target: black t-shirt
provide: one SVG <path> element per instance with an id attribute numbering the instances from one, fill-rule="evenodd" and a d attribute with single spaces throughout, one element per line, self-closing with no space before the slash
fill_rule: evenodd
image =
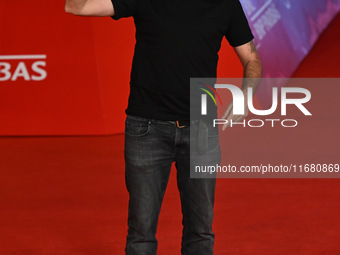
<path id="1" fill-rule="evenodd" d="M 136 43 L 131 73 L 129 102 L 125 113 L 137 116 L 162 120 L 186 120 L 190 118 L 190 78 L 209 77 L 216 77 L 218 55 L 224 35 L 232 47 L 236 47 L 251 41 L 253 37 L 246 18 L 239 0 L 112 0 L 115 11 L 113 19 L 117 20 L 124 17 L 133 16 L 136 28 Z"/>

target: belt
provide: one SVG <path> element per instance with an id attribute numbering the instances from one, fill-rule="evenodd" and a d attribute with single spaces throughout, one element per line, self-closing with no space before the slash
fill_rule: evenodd
<path id="1" fill-rule="evenodd" d="M 177 128 L 183 128 L 189 126 L 190 126 L 190 120 L 177 120 L 176 123 Z"/>

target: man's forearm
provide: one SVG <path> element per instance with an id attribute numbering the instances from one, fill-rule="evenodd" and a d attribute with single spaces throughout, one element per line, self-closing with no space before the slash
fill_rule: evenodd
<path id="1" fill-rule="evenodd" d="M 244 68 L 244 78 L 245 78 L 242 86 L 242 90 L 246 91 L 248 87 L 252 87 L 253 89 L 253 93 L 254 95 L 260 83 L 260 79 L 262 76 L 262 65 L 260 59 L 255 59 L 257 60 L 252 60 L 247 63 Z"/>
<path id="2" fill-rule="evenodd" d="M 259 85 L 260 79 L 262 76 L 262 64 L 255 45 L 253 41 L 250 41 L 250 42 L 234 48 L 243 66 L 244 70 L 244 81 L 242 87 L 242 89 L 246 94 L 248 90 L 248 86 L 253 88 L 253 95 Z"/>

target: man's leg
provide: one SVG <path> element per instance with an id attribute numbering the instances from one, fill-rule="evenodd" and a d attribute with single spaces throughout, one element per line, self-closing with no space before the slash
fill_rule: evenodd
<path id="1" fill-rule="evenodd" d="M 214 214 L 213 210 L 216 178 L 190 178 L 190 159 L 194 166 L 195 163 L 209 165 L 215 165 L 220 163 L 220 149 L 218 139 L 218 130 L 214 130 L 209 127 L 208 150 L 204 154 L 197 157 L 197 140 L 195 139 L 190 141 L 190 129 L 196 136 L 198 127 L 197 123 L 193 127 L 180 130 L 181 134 L 180 142 L 176 148 L 176 154 L 177 182 L 181 200 L 183 216 L 183 226 L 182 247 L 181 251 L 183 255 L 213 255 L 214 235 L 212 228 L 213 218 Z M 191 152 L 196 155 L 190 155 L 190 142 L 194 148 Z"/>
<path id="2" fill-rule="evenodd" d="M 157 241 L 155 237 L 159 215 L 164 194 L 168 182 L 171 166 L 173 159 L 173 145 L 171 142 L 170 135 L 164 134 L 159 130 L 152 127 L 151 121 L 144 118 L 140 118 L 128 115 L 126 120 L 125 139 L 125 148 L 124 152 L 126 169 L 125 170 L 126 184 L 129 194 L 128 236 L 125 250 L 127 255 L 155 255 L 157 248 Z"/>

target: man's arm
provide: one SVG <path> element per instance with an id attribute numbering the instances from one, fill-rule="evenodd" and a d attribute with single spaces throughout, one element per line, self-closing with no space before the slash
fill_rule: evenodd
<path id="1" fill-rule="evenodd" d="M 115 14 L 113 5 L 111 1 L 112 0 L 66 0 L 65 8 L 65 12 L 76 15 L 85 16 L 112 16 Z"/>
<path id="2" fill-rule="evenodd" d="M 253 89 L 253 95 L 254 95 L 259 85 L 259 81 L 262 76 L 262 65 L 258 54 L 255 45 L 253 41 L 252 41 L 248 43 L 234 48 L 243 66 L 244 70 L 244 77 L 245 79 L 243 83 L 242 89 L 245 93 L 246 92 L 248 87 L 252 87 Z"/>
<path id="3" fill-rule="evenodd" d="M 261 62 L 254 43 L 253 41 L 252 41 L 248 43 L 234 48 L 244 68 L 244 78 L 261 78 L 262 74 L 262 67 Z"/>
<path id="4" fill-rule="evenodd" d="M 253 97 L 260 83 L 260 79 L 262 76 L 262 64 L 253 41 L 250 42 L 245 44 L 234 48 L 243 66 L 244 70 L 244 81 L 242 86 L 242 90 L 244 94 L 245 102 L 245 115 L 236 115 L 234 116 L 232 111 L 233 107 L 233 102 L 230 103 L 227 109 L 222 118 L 227 120 L 229 122 L 223 126 L 222 131 L 230 125 L 231 120 L 234 122 L 239 122 L 244 120 L 248 116 L 249 111 L 247 103 L 248 93 L 248 86 L 253 88 Z"/>

